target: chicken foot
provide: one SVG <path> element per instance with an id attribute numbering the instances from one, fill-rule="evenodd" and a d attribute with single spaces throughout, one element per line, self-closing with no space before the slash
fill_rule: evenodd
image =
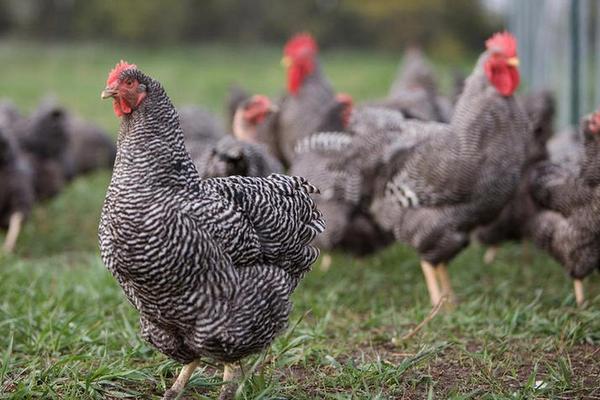
<path id="1" fill-rule="evenodd" d="M 179 394 L 183 391 L 192 374 L 199 364 L 199 360 L 195 360 L 190 363 L 185 365 L 182 369 L 178 377 L 172 387 L 166 391 L 163 397 L 163 400 L 171 400 L 176 399 Z"/>
<path id="2" fill-rule="evenodd" d="M 421 260 L 421 266 L 425 279 L 430 298 L 431 303 L 434 307 L 440 302 L 442 298 L 440 289 L 436 278 L 436 274 L 435 269 L 432 264 L 424 260 Z"/>
<path id="3" fill-rule="evenodd" d="M 576 302 L 578 306 L 582 306 L 585 300 L 583 285 L 583 281 L 580 279 L 574 279 L 573 284 L 574 282 L 574 290 Z"/>
<path id="4" fill-rule="evenodd" d="M 487 248 L 484 254 L 484 258 L 483 259 L 485 264 L 488 265 L 493 263 L 497 255 L 499 248 L 497 245 L 492 245 Z"/>
<path id="5" fill-rule="evenodd" d="M 223 381 L 224 383 L 221 389 L 219 400 L 233 400 L 238 387 L 237 381 L 241 373 L 241 369 L 236 366 L 232 364 L 225 364 L 224 366 Z"/>
<path id="6" fill-rule="evenodd" d="M 22 212 L 14 212 L 10 217 L 8 230 L 6 236 L 3 247 L 3 250 L 8 253 L 12 252 L 13 250 L 20 232 L 24 216 Z"/>
<path id="7" fill-rule="evenodd" d="M 441 263 L 436 266 L 435 271 L 441 287 L 441 292 L 442 298 L 445 298 L 449 307 L 453 308 L 454 304 L 456 304 L 456 297 L 454 291 L 452 287 L 447 268 L 446 264 Z"/>

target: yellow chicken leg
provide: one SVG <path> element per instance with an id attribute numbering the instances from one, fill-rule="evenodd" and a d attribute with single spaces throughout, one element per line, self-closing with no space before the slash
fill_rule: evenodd
<path id="1" fill-rule="evenodd" d="M 233 400 L 238 386 L 237 381 L 239 377 L 240 369 L 232 364 L 225 364 L 224 367 L 223 379 L 224 383 L 222 387 L 220 395 L 218 400 Z"/>
<path id="2" fill-rule="evenodd" d="M 422 260 L 421 262 L 421 266 L 426 282 L 427 288 L 429 293 L 432 306 L 436 306 L 440 302 L 441 298 L 441 293 L 436 278 L 436 274 L 435 269 L 429 262 Z"/>
<path id="3" fill-rule="evenodd" d="M 14 212 L 10 217 L 8 230 L 3 247 L 4 251 L 8 253 L 12 252 L 16 243 L 18 236 L 20 232 L 24 216 L 22 212 Z"/>
<path id="4" fill-rule="evenodd" d="M 332 260 L 332 258 L 330 254 L 327 253 L 322 256 L 322 257 L 320 265 L 320 270 L 324 272 L 327 272 L 331 266 Z"/>
<path id="5" fill-rule="evenodd" d="M 499 249 L 498 246 L 492 245 L 487 248 L 484 254 L 484 263 L 487 265 L 492 264 L 495 259 L 497 255 Z"/>
<path id="6" fill-rule="evenodd" d="M 574 290 L 576 302 L 578 306 L 582 306 L 585 300 L 583 285 L 583 281 L 580 279 L 574 279 L 573 284 L 574 282 Z"/>
<path id="7" fill-rule="evenodd" d="M 188 364 L 183 367 L 178 377 L 172 387 L 166 391 L 163 397 L 163 400 L 172 400 L 176 398 L 184 389 L 192 374 L 199 364 L 199 360 L 196 360 Z"/>
<path id="8" fill-rule="evenodd" d="M 451 284 L 446 264 L 441 263 L 435 269 L 435 271 L 441 287 L 441 295 L 446 298 L 447 304 L 451 305 L 450 307 L 456 303 L 456 297 Z"/>

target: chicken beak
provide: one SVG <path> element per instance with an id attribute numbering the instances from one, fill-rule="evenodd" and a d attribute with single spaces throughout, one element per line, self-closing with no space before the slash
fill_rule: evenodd
<path id="1" fill-rule="evenodd" d="M 514 67 L 518 67 L 519 65 L 519 59 L 516 57 L 510 57 L 512 58 L 508 58 L 507 63 L 510 66 Z"/>
<path id="2" fill-rule="evenodd" d="M 101 93 L 101 99 L 106 99 L 112 97 L 113 97 L 117 94 L 117 90 L 116 88 L 106 87 Z"/>
<path id="3" fill-rule="evenodd" d="M 273 113 L 277 112 L 279 111 L 279 107 L 275 104 L 273 104 L 271 103 L 268 107 L 268 111 L 272 112 Z"/>
<path id="4" fill-rule="evenodd" d="M 288 68 L 292 65 L 292 61 L 290 57 L 288 56 L 284 56 L 281 60 L 281 64 L 284 68 Z"/>

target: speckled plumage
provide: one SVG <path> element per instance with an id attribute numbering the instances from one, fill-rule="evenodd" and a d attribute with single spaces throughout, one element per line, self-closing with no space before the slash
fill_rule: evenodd
<path id="1" fill-rule="evenodd" d="M 378 173 L 371 210 L 377 221 L 386 229 L 392 230 L 397 240 L 407 243 L 416 249 L 424 260 L 434 265 L 448 262 L 468 244 L 470 231 L 478 225 L 490 221 L 496 217 L 516 189 L 525 157 L 525 144 L 527 128 L 527 118 L 514 98 L 501 96 L 484 75 L 482 66 L 487 56 L 485 52 L 474 71 L 467 81 L 450 123 L 433 125 L 416 121 L 412 122 L 413 141 L 406 141 L 403 135 L 397 135 L 398 146 L 383 146 L 392 150 L 383 158 L 389 160 Z"/>
<path id="2" fill-rule="evenodd" d="M 555 103 L 554 98 L 549 92 L 536 92 L 522 98 L 523 107 L 529 118 L 530 124 L 526 149 L 526 158 L 523 171 L 522 178 L 513 197 L 506 205 L 498 217 L 491 223 L 478 229 L 476 233 L 479 241 L 487 245 L 496 245 L 509 240 L 520 240 L 530 235 L 530 222 L 538 212 L 538 208 L 529 194 L 530 178 L 537 165 L 548 158 L 546 147 L 548 140 L 553 134 L 553 120 L 555 112 Z"/>
<path id="3" fill-rule="evenodd" d="M 138 109 L 123 117 L 119 134 L 117 159 L 103 208 L 99 230 L 100 246 L 103 261 L 122 287 L 127 297 L 140 313 L 142 336 L 159 350 L 175 360 L 186 363 L 203 356 L 211 357 L 218 361 L 231 362 L 265 348 L 286 325 L 290 308 L 289 296 L 318 255 L 318 250 L 308 245 L 323 228 L 323 221 L 309 195 L 317 190 L 302 178 L 275 175 L 265 178 L 230 177 L 201 180 L 185 148 L 177 113 L 159 83 L 135 69 L 127 69 L 120 76 L 134 78 L 147 87 L 147 96 Z"/>
<path id="4" fill-rule="evenodd" d="M 531 194 L 541 209 L 532 220 L 530 230 L 532 238 L 537 246 L 549 252 L 567 271 L 572 278 L 582 279 L 600 266 L 600 216 L 598 212 L 600 205 L 600 137 L 598 132 L 593 132 L 588 128 L 589 118 L 582 123 L 582 131 L 584 131 L 584 151 L 580 171 L 576 173 L 550 161 L 539 164 L 531 176 L 530 182 Z"/>

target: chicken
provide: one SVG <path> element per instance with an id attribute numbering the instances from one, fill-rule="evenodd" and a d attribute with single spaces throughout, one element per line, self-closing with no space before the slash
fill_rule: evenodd
<path id="1" fill-rule="evenodd" d="M 338 249 L 360 256 L 372 253 L 390 243 L 392 238 L 388 233 L 381 230 L 374 222 L 361 202 L 362 197 L 362 177 L 360 171 L 356 165 L 341 165 L 337 163 L 348 150 L 353 140 L 352 134 L 341 132 L 321 132 L 310 136 L 302 140 L 297 144 L 295 157 L 290 169 L 290 174 L 303 176 L 320 188 L 321 193 L 315 196 L 315 200 L 327 223 L 327 227 L 323 233 L 316 238 L 315 244 L 319 249 L 328 251 Z M 330 262 L 330 257 L 327 253 L 324 257 L 322 267 L 328 269 Z"/>
<path id="2" fill-rule="evenodd" d="M 396 109 L 403 112 L 407 117 L 430 121 L 445 122 L 449 121 L 452 110 L 450 101 L 439 95 L 435 75 L 432 67 L 420 49 L 415 46 L 407 49 L 403 58 L 403 62 L 391 87 L 388 99 L 374 104 Z"/>
<path id="3" fill-rule="evenodd" d="M 552 162 L 540 163 L 531 175 L 530 182 L 531 195 L 541 209 L 531 221 L 530 234 L 535 244 L 550 253 L 567 271 L 574 281 L 575 298 L 578 305 L 582 305 L 585 300 L 582 279 L 600 267 L 600 218 L 597 211 L 600 204 L 600 110 L 583 120 L 582 127 L 584 142 L 584 153 L 579 171 L 576 175 L 570 170 Z"/>
<path id="4" fill-rule="evenodd" d="M 389 232 L 383 231 L 373 220 L 369 213 L 364 199 L 368 197 L 370 188 L 365 182 L 372 178 L 363 176 L 363 170 L 376 171 L 375 167 L 364 168 L 363 163 L 379 163 L 381 160 L 375 150 L 369 153 L 375 156 L 373 160 L 363 158 L 360 165 L 346 162 L 346 156 L 355 141 L 365 141 L 364 147 L 371 145 L 386 145 L 381 141 L 370 142 L 372 138 L 381 132 L 397 128 L 406 122 L 401 113 L 389 109 L 364 106 L 354 107 L 352 99 L 349 95 L 341 93 L 336 96 L 339 107 L 334 108 L 339 114 L 344 126 L 344 132 L 318 132 L 303 139 L 297 143 L 290 173 L 295 175 L 304 176 L 320 188 L 321 193 L 314 198 L 327 223 L 326 231 L 317 238 L 315 245 L 321 249 L 327 251 L 338 249 L 360 256 L 369 254 L 389 244 L 393 239 Z M 326 270 L 330 262 L 330 255 L 324 254 L 322 266 Z"/>
<path id="5" fill-rule="evenodd" d="M 466 82 L 464 90 L 449 124 L 408 121 L 402 127 L 403 132 L 380 132 L 365 140 L 349 153 L 347 162 L 358 163 L 365 172 L 376 176 L 370 209 L 376 221 L 383 229 L 393 231 L 396 240 L 409 244 L 418 251 L 432 304 L 437 305 L 442 298 L 454 299 L 446 267 L 447 263 L 468 245 L 471 230 L 494 219 L 513 194 L 518 184 L 525 157 L 525 144 L 528 125 L 527 117 L 512 95 L 519 84 L 518 60 L 516 56 L 516 40 L 508 32 L 495 35 L 486 42 L 487 51 L 482 54 L 473 72 Z M 381 137 L 384 144 L 374 149 L 372 142 Z M 383 167 L 372 160 L 383 160 Z"/>
<path id="6" fill-rule="evenodd" d="M 8 120 L 4 120 L 0 125 L 0 182 L 3 182 L 0 186 L 0 228 L 7 231 L 3 246 L 3 250 L 10 253 L 14 248 L 23 222 L 27 217 L 31 210 L 34 200 L 33 178 L 31 169 L 11 134 L 8 133 Z M 5 115 L 4 110 L 0 110 L 0 118 Z"/>
<path id="7" fill-rule="evenodd" d="M 202 356 L 226 363 L 224 382 L 235 376 L 231 364 L 251 354 L 265 349 L 286 326 L 291 306 L 290 295 L 318 256 L 318 250 L 309 244 L 324 228 L 324 223 L 310 196 L 317 189 L 302 178 L 274 174 L 265 178 L 236 177 L 201 179 L 185 147 L 177 113 L 161 84 L 130 64 L 121 61 L 110 73 L 101 98 L 113 98 L 115 115 L 122 118 L 117 144 L 117 158 L 101 215 L 99 238 L 102 259 L 140 315 L 141 332 L 144 339 L 167 356 L 186 365 L 172 388 L 165 393 L 165 398 L 178 397 Z M 230 386 L 226 386 L 222 397 L 233 397 Z"/>
<path id="8" fill-rule="evenodd" d="M 281 63 L 287 68 L 287 94 L 279 105 L 279 111 L 276 116 L 276 121 L 273 121 L 280 158 L 288 167 L 292 160 L 296 143 L 303 138 L 319 131 L 339 131 L 344 128 L 338 112 L 332 112 L 332 108 L 339 107 L 334 91 L 322 71 L 317 58 L 318 54 L 318 47 L 313 38 L 307 34 L 298 34 L 289 40 L 284 49 L 284 56 Z"/>
<path id="9" fill-rule="evenodd" d="M 538 163 L 548 159 L 546 145 L 549 139 L 553 134 L 553 120 L 555 112 L 555 100 L 551 93 L 543 91 L 529 94 L 523 98 L 523 107 L 530 120 L 530 133 L 528 137 L 526 157 L 522 179 L 514 196 L 504 208 L 500 215 L 491 223 L 478 229 L 476 233 L 478 240 L 488 247 L 483 260 L 489 264 L 494 260 L 499 244 L 504 241 L 517 241 L 528 237 L 529 223 L 538 211 L 529 193 L 529 177 Z"/>
<path id="10" fill-rule="evenodd" d="M 43 100 L 37 108 L 29 117 L 21 119 L 14 124 L 13 132 L 24 152 L 34 172 L 34 184 L 36 199 L 41 200 L 49 199 L 55 196 L 63 189 L 67 182 L 74 174 L 73 166 L 68 153 L 68 148 L 70 139 L 67 130 L 67 123 L 66 110 L 50 97 Z"/>
<path id="11" fill-rule="evenodd" d="M 66 157 L 65 174 L 71 178 L 82 175 L 101 169 L 112 169 L 116 154 L 116 146 L 113 139 L 101 128 L 93 123 L 71 113 L 66 113 L 66 130 L 68 137 L 67 153 Z"/>
<path id="12" fill-rule="evenodd" d="M 240 104 L 235 114 L 233 122 L 233 129 L 234 137 L 227 135 L 216 141 L 188 141 L 186 145 L 199 172 L 201 177 L 213 177 L 239 175 L 244 176 L 267 176 L 273 173 L 282 173 L 284 169 L 282 165 L 257 138 L 257 128 L 275 109 L 267 97 L 260 95 L 254 95 Z"/>

